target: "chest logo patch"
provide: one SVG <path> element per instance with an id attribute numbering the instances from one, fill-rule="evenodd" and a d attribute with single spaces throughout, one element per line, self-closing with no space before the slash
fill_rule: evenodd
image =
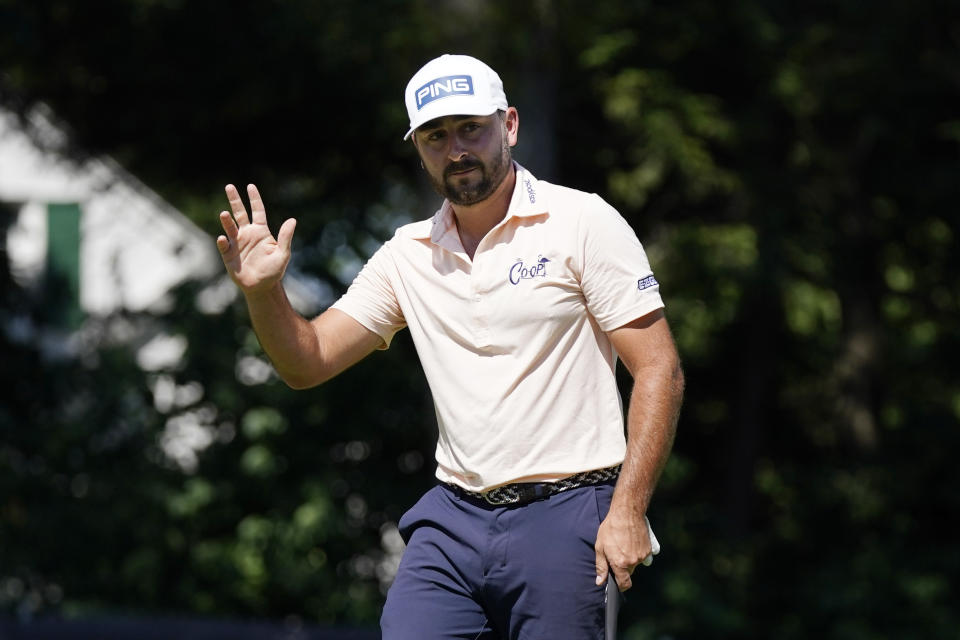
<path id="1" fill-rule="evenodd" d="M 527 263 L 518 258 L 514 264 L 509 268 L 508 278 L 511 284 L 516 285 L 521 281 L 536 278 L 545 278 L 547 274 L 547 264 L 551 261 L 540 254 L 535 262 Z"/>

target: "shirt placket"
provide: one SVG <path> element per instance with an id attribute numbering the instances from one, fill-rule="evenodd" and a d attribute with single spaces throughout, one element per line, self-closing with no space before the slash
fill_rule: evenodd
<path id="1" fill-rule="evenodd" d="M 490 305 L 486 295 L 489 291 L 487 274 L 491 260 L 490 251 L 482 251 L 478 248 L 475 254 L 470 275 L 471 299 L 473 314 L 475 341 L 477 347 L 482 349 L 490 346 L 490 320 L 489 311 Z"/>
<path id="2" fill-rule="evenodd" d="M 477 342 L 478 347 L 489 348 L 492 343 L 492 325 L 495 320 L 492 313 L 495 305 L 491 297 L 497 284 L 498 272 L 502 270 L 501 258 L 504 252 L 499 249 L 504 245 L 497 244 L 497 240 L 508 222 L 505 220 L 488 233 L 480 243 L 474 256 L 470 278 L 475 314 Z"/>

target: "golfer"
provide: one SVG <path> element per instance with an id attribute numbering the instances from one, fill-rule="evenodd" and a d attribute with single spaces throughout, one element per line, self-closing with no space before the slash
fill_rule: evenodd
<path id="1" fill-rule="evenodd" d="M 224 232 L 216 241 L 227 271 L 246 298 L 254 329 L 281 378 L 294 388 L 308 388 L 326 381 L 374 351 L 388 348 L 397 330 L 409 328 L 433 396 L 438 427 L 436 483 L 402 518 L 398 526 L 407 546 L 380 620 L 385 640 L 476 639 L 598 639 L 604 634 L 604 584 L 611 573 L 622 591 L 631 587 L 633 570 L 655 552 L 645 513 L 672 444 L 684 385 L 678 356 L 664 315 L 659 286 L 640 242 L 625 220 L 599 196 L 543 182 L 511 158 L 519 133 L 519 112 L 507 102 L 499 76 L 483 62 L 468 56 L 444 55 L 427 63 L 410 79 L 405 95 L 411 140 L 426 174 L 445 201 L 431 218 L 402 226 L 368 261 L 343 297 L 312 321 L 293 311 L 280 282 L 289 260 L 295 220 L 286 220 L 273 238 L 257 188 L 249 185 L 250 216 L 234 186 L 225 188 L 232 211 L 219 214 Z M 618 357 L 634 377 L 626 419 L 614 376 Z"/>

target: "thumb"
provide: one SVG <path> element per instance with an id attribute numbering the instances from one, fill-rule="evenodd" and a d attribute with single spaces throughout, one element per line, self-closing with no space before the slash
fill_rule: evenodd
<path id="1" fill-rule="evenodd" d="M 278 244 L 285 253 L 290 253 L 293 235 L 296 225 L 296 219 L 290 218 L 285 221 L 281 226 L 278 232 L 277 239 Z"/>
<path id="2" fill-rule="evenodd" d="M 609 568 L 605 555 L 599 548 L 595 548 L 595 553 L 596 585 L 599 586 L 603 585 L 606 581 Z"/>

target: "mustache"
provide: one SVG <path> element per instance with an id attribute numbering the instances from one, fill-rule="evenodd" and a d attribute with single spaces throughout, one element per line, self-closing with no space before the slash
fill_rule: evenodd
<path id="1" fill-rule="evenodd" d="M 444 177 L 447 178 L 453 173 L 463 171 L 474 168 L 482 168 L 483 166 L 479 160 L 473 159 L 466 159 L 464 160 L 450 163 L 444 170 Z"/>

